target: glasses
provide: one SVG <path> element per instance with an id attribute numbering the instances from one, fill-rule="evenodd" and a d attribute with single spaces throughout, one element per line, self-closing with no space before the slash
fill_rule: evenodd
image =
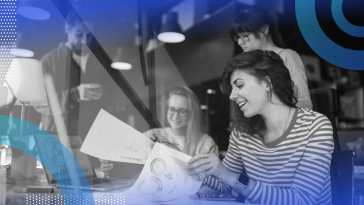
<path id="1" fill-rule="evenodd" d="M 237 42 L 239 41 L 239 39 L 243 40 L 244 42 L 249 41 L 249 37 L 251 33 L 247 33 L 241 34 L 242 33 L 238 34 L 232 38 Z"/>
<path id="2" fill-rule="evenodd" d="M 178 116 L 183 117 L 187 116 L 188 112 L 188 110 L 186 109 L 176 109 L 172 107 L 168 107 L 168 114 L 173 115 L 177 112 L 178 114 Z"/>

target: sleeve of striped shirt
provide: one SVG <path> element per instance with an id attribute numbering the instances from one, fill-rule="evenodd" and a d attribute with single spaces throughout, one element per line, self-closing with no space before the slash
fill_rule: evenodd
<path id="1" fill-rule="evenodd" d="M 309 132 L 309 140 L 304 153 L 301 159 L 291 186 L 290 188 L 285 188 L 270 186 L 258 181 L 252 191 L 246 198 L 252 203 L 263 204 L 315 204 L 322 199 L 319 197 L 323 197 L 321 193 L 327 193 L 326 198 L 331 197 L 330 190 L 330 186 L 327 185 L 330 180 L 330 166 L 332 154 L 334 147 L 332 135 L 332 126 L 329 120 L 324 115 L 317 115 L 316 119 L 314 119 Z"/>
<path id="2" fill-rule="evenodd" d="M 241 173 L 244 167 L 239 152 L 238 145 L 239 139 L 238 141 L 239 136 L 238 132 L 234 129 L 231 133 L 229 142 L 229 146 L 228 148 L 226 157 L 223 159 L 222 163 L 231 171 L 235 173 Z M 209 187 L 220 192 L 226 192 L 232 190 L 229 186 L 224 184 L 220 182 L 216 179 L 214 177 L 210 176 L 210 177 L 205 178 L 203 182 L 204 185 Z"/>

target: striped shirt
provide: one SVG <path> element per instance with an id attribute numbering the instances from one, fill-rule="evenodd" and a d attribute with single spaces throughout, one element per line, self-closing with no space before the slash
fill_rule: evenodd
<path id="1" fill-rule="evenodd" d="M 297 108 L 289 126 L 280 138 L 272 142 L 266 143 L 259 137 L 241 133 L 235 130 L 231 133 L 228 151 L 223 163 L 229 170 L 235 173 L 240 173 L 244 170 L 248 177 L 255 180 L 256 184 L 251 193 L 246 198 L 245 202 L 253 204 L 320 204 L 331 204 L 331 191 L 330 166 L 332 154 L 334 147 L 332 135 L 332 125 L 326 116 L 306 108 Z M 209 177 L 204 180 L 204 185 L 219 191 L 223 192 L 230 191 L 230 187 L 219 182 L 214 177 Z"/>

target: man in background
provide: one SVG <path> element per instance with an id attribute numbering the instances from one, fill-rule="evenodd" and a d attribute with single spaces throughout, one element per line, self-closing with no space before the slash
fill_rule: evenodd
<path id="1" fill-rule="evenodd" d="M 115 90 L 119 90 L 115 83 L 107 72 L 89 49 L 89 45 L 92 40 L 92 31 L 94 26 L 90 21 L 84 20 L 75 12 L 70 12 L 66 19 L 65 31 L 67 35 L 67 42 L 60 45 L 45 55 L 41 61 L 43 68 L 44 76 L 52 76 L 53 82 L 67 132 L 74 132 L 79 133 L 84 140 L 88 132 L 101 108 L 109 112 L 113 111 L 117 100 L 114 100 L 118 97 Z M 48 131 L 57 131 L 55 120 L 56 116 L 52 115 L 52 111 L 49 105 L 47 106 L 40 106 L 35 109 L 42 114 L 41 128 Z M 99 167 L 100 164 L 97 158 L 89 157 L 93 167 Z M 49 102 L 51 100 L 49 95 L 51 90 L 46 82 L 47 97 Z"/>
<path id="2" fill-rule="evenodd" d="M 52 76 L 55 89 L 67 131 L 70 132 L 78 132 L 84 135 L 90 125 L 89 118 L 95 115 L 92 120 L 96 117 L 95 112 L 98 112 L 101 107 L 100 100 L 103 95 L 103 88 L 97 75 L 98 70 L 103 69 L 98 63 L 98 68 L 94 68 L 95 62 L 90 63 L 90 61 L 96 61 L 96 59 L 90 59 L 90 51 L 87 45 L 91 42 L 93 25 L 90 21 L 83 21 L 75 11 L 68 14 L 66 21 L 65 30 L 67 37 L 67 42 L 60 45 L 48 53 L 41 59 L 44 75 Z M 42 114 L 41 128 L 48 131 L 56 131 L 55 119 L 49 106 L 42 106 L 35 109 Z M 81 109 L 86 109 L 88 112 L 81 113 Z M 49 89 L 46 85 L 48 97 L 49 97 Z M 83 117 L 80 115 L 88 113 L 88 115 Z"/>

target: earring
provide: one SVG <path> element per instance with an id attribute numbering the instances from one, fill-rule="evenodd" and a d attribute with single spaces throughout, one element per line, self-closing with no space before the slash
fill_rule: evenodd
<path id="1" fill-rule="evenodd" d="M 266 86 L 267 91 L 266 89 L 267 94 L 271 94 L 270 93 L 271 90 L 269 85 Z"/>

